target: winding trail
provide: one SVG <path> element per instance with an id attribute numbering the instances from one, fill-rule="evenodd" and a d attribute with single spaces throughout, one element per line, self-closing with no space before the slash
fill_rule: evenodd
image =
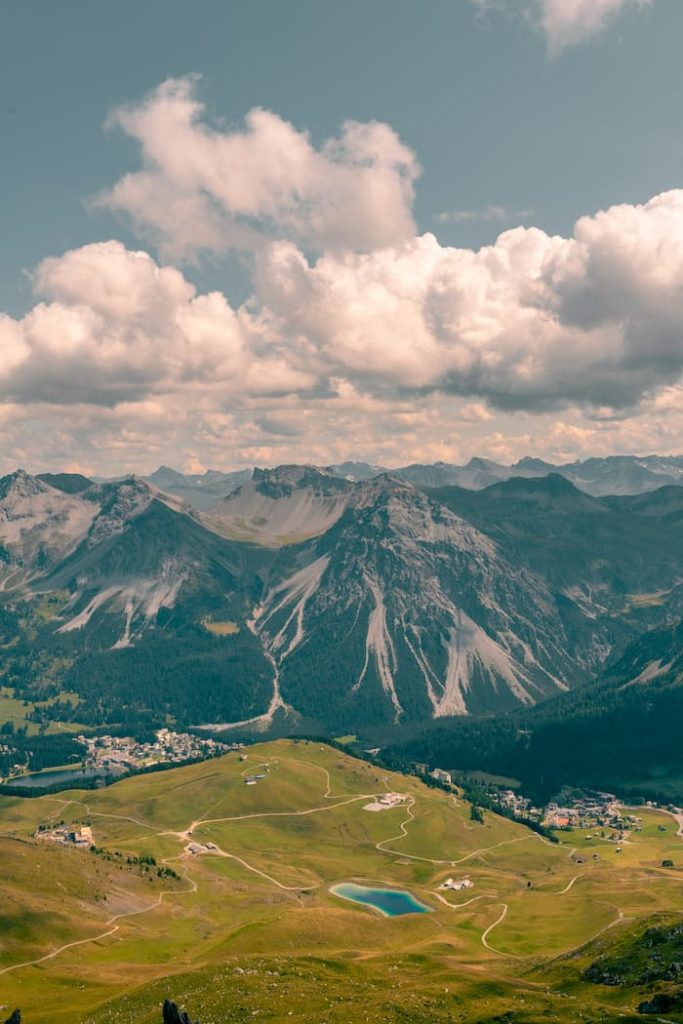
<path id="1" fill-rule="evenodd" d="M 412 810 L 416 802 L 412 796 L 408 805 L 408 817 L 402 821 L 399 827 L 401 831 L 396 835 L 375 844 L 375 848 L 381 852 L 398 855 L 410 859 L 437 865 L 456 866 L 479 855 L 506 845 L 526 841 L 532 838 L 543 838 L 534 833 L 505 841 L 473 851 L 456 860 L 448 859 L 437 859 L 413 855 L 397 849 L 386 848 L 385 844 L 407 838 L 408 834 L 406 826 L 415 819 Z"/>
<path id="2" fill-rule="evenodd" d="M 67 943 L 37 959 L 16 964 L 0 969 L 0 976 L 24 968 L 38 965 L 55 958 L 65 951 L 77 947 L 100 941 L 117 933 L 120 929 L 120 924 L 113 924 L 118 921 L 152 912 L 160 906 L 165 897 L 183 894 L 191 894 L 197 891 L 197 884 L 185 869 L 185 879 L 190 883 L 188 888 L 184 889 L 162 891 L 151 905 L 140 909 L 115 915 L 106 921 L 106 925 L 115 925 L 106 931 L 96 935 Z M 181 858 L 169 858 L 161 863 L 167 863 L 171 860 L 177 860 Z"/>
<path id="3" fill-rule="evenodd" d="M 362 800 L 367 800 L 372 798 L 375 794 L 363 794 L 330 804 L 298 811 L 288 811 L 256 812 L 240 815 L 215 818 L 201 818 L 194 821 L 183 831 L 165 830 L 155 833 L 156 836 L 164 836 L 171 835 L 183 840 L 188 839 L 197 827 L 204 824 L 215 824 L 235 822 L 253 819 L 288 817 L 300 817 L 331 810 Z"/>
<path id="4" fill-rule="evenodd" d="M 488 937 L 495 928 L 503 922 L 508 912 L 508 904 L 502 904 L 502 911 L 498 918 L 486 928 L 481 937 L 481 941 L 484 947 L 498 955 L 511 957 L 518 960 L 520 958 L 511 954 L 504 953 L 491 945 L 488 941 Z"/>
<path id="5" fill-rule="evenodd" d="M 584 874 L 580 873 L 572 878 L 569 882 L 564 889 L 560 890 L 556 895 L 563 895 L 568 893 L 572 889 L 574 885 Z"/>
<path id="6" fill-rule="evenodd" d="M 664 811 L 675 819 L 678 824 L 677 837 L 683 838 L 683 811 L 679 807 L 674 811 Z"/>
<path id="7" fill-rule="evenodd" d="M 473 897 L 462 903 L 454 904 L 449 901 L 442 895 L 436 891 L 430 890 L 430 894 L 433 896 L 450 909 L 455 911 L 468 906 L 476 901 L 487 898 L 492 898 L 492 894 L 481 894 Z"/>
<path id="8" fill-rule="evenodd" d="M 62 800 L 49 795 L 38 799 L 52 800 L 63 805 L 62 811 L 67 807 L 73 805 L 79 806 L 84 808 L 87 815 L 91 817 L 100 817 L 128 821 L 150 830 L 154 830 L 156 826 L 133 817 L 125 815 L 113 814 L 102 812 L 91 811 L 89 804 L 82 801 L 72 799 L 70 800 Z"/>
<path id="9" fill-rule="evenodd" d="M 238 862 L 240 864 L 248 870 L 262 877 L 283 891 L 298 892 L 319 888 L 323 883 L 319 882 L 308 885 L 299 885 L 293 886 L 285 885 L 263 871 L 250 864 L 242 858 L 216 847 L 214 850 L 210 850 L 209 853 Z"/>

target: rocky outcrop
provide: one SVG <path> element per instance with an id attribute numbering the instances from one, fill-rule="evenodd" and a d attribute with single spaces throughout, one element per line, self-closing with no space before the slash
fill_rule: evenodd
<path id="1" fill-rule="evenodd" d="M 654 995 L 646 1001 L 640 1003 L 638 1007 L 639 1014 L 651 1015 L 679 1011 L 683 1008 L 683 991 L 678 992 L 658 993 Z"/>
<path id="2" fill-rule="evenodd" d="M 179 1010 L 178 1006 L 173 1001 L 166 999 L 163 1005 L 163 1024 L 193 1024 L 190 1018 L 186 1012 Z M 199 1024 L 198 1020 L 194 1024 Z"/>
<path id="3" fill-rule="evenodd" d="M 180 1010 L 177 1005 L 173 1001 L 166 999 L 163 1005 L 162 1016 L 163 1014 L 163 1024 L 199 1024 L 199 1021 L 193 1022 L 186 1012 Z M 21 1024 L 21 1012 L 17 1008 L 5 1022 L 5 1024 Z"/>

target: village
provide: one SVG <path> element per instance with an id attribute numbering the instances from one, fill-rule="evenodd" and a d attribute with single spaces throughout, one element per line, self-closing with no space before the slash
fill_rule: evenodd
<path id="1" fill-rule="evenodd" d="M 642 819 L 635 815 L 626 813 L 614 794 L 596 791 L 584 791 L 565 788 L 546 807 L 543 823 L 551 828 L 563 830 L 578 828 L 586 829 L 597 828 L 611 828 L 619 835 L 630 831 L 639 832 L 642 827 Z"/>
<path id="2" fill-rule="evenodd" d="M 186 733 L 178 733 L 165 728 L 156 731 L 155 742 L 139 742 L 131 737 L 116 737 L 109 735 L 92 737 L 80 735 L 75 738 L 85 747 L 84 769 L 110 772 L 136 770 L 160 764 L 176 764 L 213 757 L 243 747 L 240 743 L 226 744 L 210 739 L 205 739 Z"/>

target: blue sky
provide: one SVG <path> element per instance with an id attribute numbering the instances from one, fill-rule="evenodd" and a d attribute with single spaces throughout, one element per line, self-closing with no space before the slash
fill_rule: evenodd
<path id="1" fill-rule="evenodd" d="M 521 225 L 570 240 L 576 219 L 624 203 L 634 208 L 682 184 L 683 154 L 680 128 L 682 5 L 678 0 L 593 0 L 605 8 L 604 22 L 587 24 L 583 0 L 562 0 L 577 13 L 563 37 L 550 21 L 554 0 L 446 0 L 325 3 L 150 0 L 53 4 L 25 0 L 0 11 L 0 127 L 3 156 L 0 192 L 0 305 L 20 356 L 9 358 L 1 420 L 8 445 L 30 463 L 147 469 L 157 461 L 222 466 L 357 454 L 392 464 L 422 457 L 458 460 L 480 452 L 505 459 L 530 452 L 558 457 L 634 449 L 677 450 L 679 433 L 672 417 L 680 375 L 678 321 L 649 325 L 644 304 L 629 312 L 621 339 L 613 337 L 615 295 L 595 300 L 596 279 L 557 286 L 547 306 L 573 334 L 558 347 L 576 346 L 576 362 L 538 370 L 540 385 L 527 383 L 542 357 L 517 358 L 515 373 L 491 380 L 490 366 L 524 344 L 522 331 L 476 354 L 478 369 L 455 349 L 470 345 L 492 309 L 470 311 L 467 330 L 451 326 L 461 314 L 460 265 L 450 253 L 493 244 L 501 231 Z M 377 215 L 376 234 L 351 232 L 368 210 L 351 211 L 345 240 L 301 221 L 320 200 L 321 182 L 292 209 L 251 211 L 212 193 L 226 243 L 180 245 L 168 222 L 151 224 L 149 212 L 117 197 L 93 202 L 140 169 L 145 142 L 119 124 L 104 128 L 108 115 L 127 104 L 143 110 L 145 99 L 169 79 L 187 83 L 204 135 L 235 137 L 250 109 L 264 108 L 310 140 L 308 176 L 327 139 L 340 138 L 345 121 L 388 125 L 406 153 L 389 172 L 404 198 Z M 212 323 L 211 355 L 196 347 L 191 370 L 171 358 L 168 322 L 126 325 L 85 318 L 77 330 L 93 333 L 76 352 L 62 310 L 87 307 L 88 297 L 71 287 L 85 265 L 42 263 L 96 243 L 114 242 L 173 268 L 195 295 L 171 287 L 173 309 L 208 293 L 221 294 L 240 324 Z M 407 336 L 387 375 L 380 373 L 397 326 L 374 308 L 340 334 L 335 294 L 344 293 L 351 308 L 362 289 L 389 288 L 381 253 L 409 244 L 408 232 L 387 225 L 394 209 L 411 219 L 415 239 L 434 232 L 439 242 L 440 275 L 428 285 L 431 321 L 447 322 L 444 336 Z M 324 186 L 328 204 L 353 206 L 356 183 L 339 184 L 339 168 L 360 159 L 356 153 L 329 159 Z M 289 244 L 307 264 L 310 309 L 286 308 L 294 262 Z M 419 291 L 436 257 L 422 248 L 418 268 L 403 262 L 401 290 Z M 127 261 L 118 250 L 88 250 L 87 289 L 108 277 L 102 260 Z M 656 359 L 634 356 L 633 345 L 649 346 L 652 330 L 666 336 Z M 25 319 L 41 298 L 56 308 L 40 329 Z M 28 362 L 49 349 L 55 363 L 39 383 Z M 124 369 L 111 355 L 113 337 L 132 348 Z M 140 354 L 168 365 L 165 379 L 155 379 Z M 604 253 L 604 239 L 591 237 L 586 266 Z M 259 236 L 254 244 L 235 241 L 236 223 Z M 220 331 L 239 331 L 219 358 Z M 657 226 L 670 239 L 678 208 Z M 611 308 L 600 323 L 585 311 L 597 304 Z M 550 279 L 546 256 L 528 275 Z M 585 356 L 598 345 L 607 353 L 599 366 Z M 614 261 L 599 271 L 601 287 L 619 265 Z M 350 284 L 347 263 L 366 254 Z M 200 176 L 193 199 L 206 199 L 206 179 Z M 444 363 L 438 374 L 425 373 L 421 361 Z M 504 257 L 521 267 L 528 256 L 515 250 Z M 455 288 L 447 312 L 436 299 Z M 175 412 L 181 394 L 186 413 L 182 423 Z M 587 374 L 596 378 L 595 388 L 579 386 Z M 83 393 L 72 385 L 82 365 Z M 165 351 L 153 356 L 154 332 Z M 650 266 L 654 247 L 639 254 Z M 652 215 L 641 232 L 650 240 Z M 280 159 L 276 141 L 267 159 Z"/>

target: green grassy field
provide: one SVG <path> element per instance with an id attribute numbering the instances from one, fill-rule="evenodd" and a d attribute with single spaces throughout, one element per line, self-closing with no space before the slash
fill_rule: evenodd
<path id="1" fill-rule="evenodd" d="M 576 830 L 555 845 L 515 823 L 485 811 L 483 824 L 471 821 L 469 805 L 414 778 L 389 774 L 321 744 L 282 740 L 251 747 L 245 762 L 237 754 L 171 771 L 126 779 L 102 791 L 62 793 L 37 799 L 0 798 L 0 1007 L 21 1006 L 26 1024 L 104 1023 L 158 1020 L 160 1002 L 169 994 L 205 1024 L 256 1019 L 269 1022 L 492 1021 L 507 1013 L 514 1022 L 634 1019 L 639 993 L 582 982 L 581 971 L 599 951 L 631 930 L 644 929 L 653 914 L 683 914 L 683 844 L 673 818 L 657 810 L 642 810 L 643 830 L 620 845 Z M 329 889 L 342 880 L 406 888 L 431 908 L 429 913 L 390 919 L 334 896 Z M 38 823 L 91 824 L 99 853 L 56 846 L 31 837 Z M 374 813 L 362 809 L 375 795 L 388 791 L 406 794 L 402 806 Z M 438 889 L 448 876 L 470 878 L 474 887 L 458 893 Z M 151 869 L 135 862 L 142 856 L 156 859 Z M 245 785 L 247 775 L 264 775 L 255 785 Z M 176 875 L 158 877 L 164 865 Z M 191 853 L 193 842 L 208 852 Z"/>
<path id="2" fill-rule="evenodd" d="M 29 720 L 27 716 L 34 710 L 49 706 L 52 701 L 30 702 L 25 702 L 14 697 L 14 692 L 11 688 L 0 686 L 0 727 L 10 721 L 15 729 L 26 728 L 28 736 L 37 734 L 39 730 L 38 723 Z M 86 728 L 81 724 L 72 722 L 49 721 L 44 729 L 47 734 L 55 734 L 63 732 L 79 733 Z M 76 706 L 79 698 L 76 694 L 68 693 L 63 693 L 59 697 L 60 701 L 67 701 Z"/>

